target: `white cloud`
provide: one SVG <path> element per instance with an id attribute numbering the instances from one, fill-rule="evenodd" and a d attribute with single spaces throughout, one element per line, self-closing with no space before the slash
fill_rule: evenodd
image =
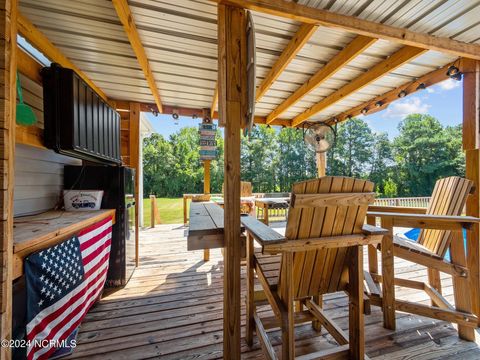
<path id="1" fill-rule="evenodd" d="M 409 114 L 418 113 L 422 114 L 427 113 L 431 105 L 422 102 L 422 100 L 418 97 L 410 97 L 412 98 L 407 98 L 403 100 L 392 103 L 387 109 L 385 116 L 392 118 L 403 118 Z"/>
<path id="2" fill-rule="evenodd" d="M 438 83 L 438 85 L 442 90 L 451 90 L 461 85 L 461 82 L 453 79 L 448 79 Z"/>
<path id="3" fill-rule="evenodd" d="M 427 87 L 426 89 L 428 93 L 434 93 L 435 91 L 433 87 Z"/>

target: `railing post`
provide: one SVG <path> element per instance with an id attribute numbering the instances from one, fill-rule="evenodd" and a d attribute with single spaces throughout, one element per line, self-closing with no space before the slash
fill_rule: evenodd
<path id="1" fill-rule="evenodd" d="M 155 228 L 156 218 L 157 213 L 156 204 L 156 196 L 154 195 L 150 195 L 151 214 L 151 221 L 150 226 L 151 228 Z"/>

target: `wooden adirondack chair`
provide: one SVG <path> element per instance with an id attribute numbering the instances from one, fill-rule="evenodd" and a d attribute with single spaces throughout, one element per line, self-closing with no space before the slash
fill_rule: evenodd
<path id="1" fill-rule="evenodd" d="M 267 359 L 276 359 L 277 357 L 266 333 L 267 328 L 282 327 L 282 360 L 295 359 L 294 324 L 311 321 L 317 330 L 323 325 L 336 340 L 340 346 L 335 353 L 338 358 L 364 359 L 363 280 L 363 256 L 362 245 L 379 243 L 385 231 L 368 225 L 363 225 L 368 205 L 374 201 L 374 184 L 368 181 L 342 177 L 324 177 L 294 184 L 288 217 L 285 238 L 263 223 L 251 217 L 241 220 L 247 231 L 247 323 L 246 341 L 251 345 L 253 333 L 255 329 Z M 339 327 L 332 322 L 322 309 L 321 295 L 338 291 L 348 291 L 350 303 L 349 335 L 345 334 Z M 256 302 L 267 299 L 275 314 L 273 318 L 260 318 L 256 311 Z M 308 355 L 305 359 L 333 358 L 332 349 Z M 263 288 L 263 292 L 254 292 L 254 269 Z M 262 247 L 262 252 L 254 251 L 254 238 Z M 307 312 L 293 305 L 297 301 L 306 307 Z M 274 271 L 275 275 L 268 277 Z M 268 254 L 281 254 L 274 256 Z"/>
<path id="2" fill-rule="evenodd" d="M 371 207 L 374 211 L 368 211 L 368 223 L 374 223 L 376 218 L 381 218 L 383 227 L 390 231 L 383 241 L 390 241 L 395 256 L 414 262 L 427 267 L 428 271 L 429 284 L 417 281 L 394 278 L 394 272 L 385 267 L 382 276 L 378 275 L 377 256 L 377 250 L 373 247 L 369 247 L 369 265 L 371 280 L 367 278 L 367 283 L 375 287 L 375 283 L 383 282 L 386 273 L 392 278 L 395 285 L 410 287 L 426 291 L 432 302 L 433 307 L 397 300 L 391 311 L 384 309 L 390 313 L 386 317 L 387 327 L 394 328 L 394 314 L 395 308 L 412 313 L 458 323 L 460 337 L 472 341 L 474 337 L 473 329 L 477 323 L 476 318 L 471 313 L 471 303 L 468 289 L 469 273 L 467 266 L 462 229 L 470 230 L 472 224 L 480 220 L 472 217 L 461 216 L 467 197 L 473 190 L 473 182 L 459 177 L 449 177 L 437 181 L 427 208 L 423 209 L 392 207 Z M 441 294 L 440 272 L 444 272 L 453 276 L 454 294 L 456 311 Z M 417 242 L 412 241 L 393 235 L 393 226 L 404 227 L 417 227 L 422 228 Z M 444 259 L 447 249 L 450 249 L 450 262 Z M 394 293 L 386 295 L 394 300 Z M 374 288 L 373 292 L 379 291 Z M 393 270 L 393 259 L 391 263 Z M 390 286 L 392 292 L 394 287 Z"/>

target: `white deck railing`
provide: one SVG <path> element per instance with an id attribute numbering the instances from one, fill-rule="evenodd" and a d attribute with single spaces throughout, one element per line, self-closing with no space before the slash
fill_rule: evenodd
<path id="1" fill-rule="evenodd" d="M 427 207 L 431 197 L 401 197 L 399 198 L 376 198 L 375 202 L 374 204 L 378 206 L 385 206 L 408 207 Z"/>

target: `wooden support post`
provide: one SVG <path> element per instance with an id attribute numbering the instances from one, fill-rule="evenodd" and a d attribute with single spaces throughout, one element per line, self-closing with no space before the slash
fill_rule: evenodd
<path id="1" fill-rule="evenodd" d="M 210 177 L 210 165 L 211 161 L 209 160 L 204 160 L 204 194 L 210 194 L 211 190 L 211 189 L 210 182 L 211 184 Z"/>
<path id="2" fill-rule="evenodd" d="M 349 343 L 350 359 L 363 360 L 365 351 L 364 307 L 363 294 L 364 296 L 363 275 L 363 246 L 356 246 L 351 248 L 351 254 L 349 266 Z"/>
<path id="3" fill-rule="evenodd" d="M 393 219 L 389 217 L 382 218 L 381 227 L 388 230 L 388 234 L 383 237 L 381 246 L 382 260 L 382 275 L 383 279 L 382 288 L 383 301 L 382 303 L 383 311 L 384 327 L 388 329 L 395 330 L 396 326 L 395 315 L 395 300 L 394 277 L 394 265 L 393 242 Z"/>
<path id="4" fill-rule="evenodd" d="M 151 219 L 150 227 L 153 228 L 155 228 L 156 218 L 156 196 L 154 195 L 150 195 Z"/>
<path id="5" fill-rule="evenodd" d="M 246 67 L 247 57 L 246 34 L 246 15 L 245 10 L 221 4 L 218 7 L 218 40 L 219 98 L 220 124 L 225 123 L 224 174 L 224 217 L 224 298 L 223 345 L 224 357 L 233 360 L 240 359 L 241 324 L 240 320 L 241 306 L 241 284 L 240 269 L 241 253 L 240 194 L 240 147 L 241 129 L 245 122 L 247 110 L 247 88 Z"/>
<path id="6" fill-rule="evenodd" d="M 135 206 L 135 256 L 136 266 L 139 266 L 139 213 L 140 201 L 144 199 L 139 199 L 139 182 L 140 142 L 140 104 L 132 102 L 129 105 L 130 109 L 129 116 L 129 163 L 131 168 L 135 169 L 135 186 L 134 190 Z"/>
<path id="7" fill-rule="evenodd" d="M 466 156 L 466 177 L 474 182 L 475 186 L 475 192 L 467 198 L 466 209 L 466 215 L 480 217 L 480 123 L 480 62 L 468 59 L 462 59 L 462 71 L 464 72 L 463 87 L 463 146 Z M 469 271 L 471 301 L 472 311 L 479 319 L 479 327 L 480 325 L 480 237 L 478 224 L 474 224 L 472 230 L 467 232 L 467 264 Z"/>
<path id="8" fill-rule="evenodd" d="M 203 165 L 204 163 L 204 194 L 210 194 L 210 160 L 204 160 Z M 204 249 L 204 261 L 209 261 L 210 259 L 210 249 Z"/>
<path id="9" fill-rule="evenodd" d="M 325 152 L 323 153 L 316 153 L 317 170 L 318 176 L 319 178 L 325 176 L 326 174 L 326 154 Z"/>
<path id="10" fill-rule="evenodd" d="M 455 304 L 456 310 L 467 313 L 471 313 L 471 299 L 467 296 L 469 289 L 468 279 L 458 276 L 452 276 Z M 453 231 L 453 238 L 450 245 L 450 253 L 451 261 L 453 264 L 465 267 L 466 263 L 465 251 L 462 231 Z M 473 327 L 459 324 L 458 329 L 459 337 L 468 341 L 475 341 L 475 332 Z"/>
<path id="11" fill-rule="evenodd" d="M 16 93 L 16 72 L 17 66 L 16 62 L 17 10 L 17 0 L 5 0 L 0 3 L 0 14 L 2 27 L 1 32 L 0 50 L 2 59 L 0 69 L 0 100 L 1 104 L 0 119 L 0 200 L 1 211 L 0 224 L 0 258 L 2 259 L 0 269 L 0 339 L 5 340 L 11 339 L 12 319 L 12 275 L 13 253 L 13 207 L 14 173 L 15 127 Z M 0 347 L 0 359 L 11 359 L 11 350 L 7 347 Z"/>

